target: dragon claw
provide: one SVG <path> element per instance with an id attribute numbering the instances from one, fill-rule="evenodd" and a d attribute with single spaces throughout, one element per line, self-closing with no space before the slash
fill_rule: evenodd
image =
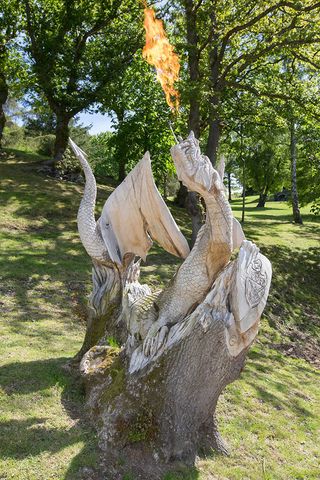
<path id="1" fill-rule="evenodd" d="M 160 349 L 163 345 L 167 336 L 169 330 L 167 326 L 159 326 L 153 325 L 148 333 L 148 334 L 143 343 L 143 352 L 146 357 L 150 356 L 154 356 Z"/>

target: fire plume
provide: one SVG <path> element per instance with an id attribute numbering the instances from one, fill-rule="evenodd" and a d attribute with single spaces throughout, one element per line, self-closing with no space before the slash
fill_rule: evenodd
<path id="1" fill-rule="evenodd" d="M 142 53 L 146 61 L 155 67 L 157 73 L 157 77 L 161 85 L 166 97 L 166 101 L 172 110 L 178 111 L 179 105 L 179 93 L 174 87 L 175 82 L 179 77 L 180 65 L 178 55 L 174 52 L 174 48 L 169 42 L 164 29 L 163 22 L 155 17 L 155 13 L 153 9 L 145 7 L 144 12 L 144 26 L 146 33 L 146 43 Z"/>

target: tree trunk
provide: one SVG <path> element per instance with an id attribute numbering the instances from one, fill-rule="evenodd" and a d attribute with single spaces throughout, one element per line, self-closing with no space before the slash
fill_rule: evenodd
<path id="1" fill-rule="evenodd" d="M 178 191 L 175 199 L 175 203 L 177 206 L 186 208 L 187 211 L 191 219 L 192 231 L 191 246 L 193 246 L 197 237 L 198 232 L 203 224 L 203 217 L 202 212 L 199 195 L 195 192 L 188 192 L 187 188 L 180 181 L 180 187 Z"/>
<path id="2" fill-rule="evenodd" d="M 217 161 L 217 155 L 219 143 L 220 135 L 220 123 L 219 119 L 213 119 L 210 124 L 209 129 L 209 134 L 207 144 L 206 153 L 210 160 L 213 165 L 215 166 Z"/>
<path id="3" fill-rule="evenodd" d="M 116 159 L 118 163 L 118 182 L 121 183 L 125 179 L 126 173 L 126 168 L 127 160 L 128 156 L 127 145 L 122 133 L 121 127 L 124 120 L 125 110 L 122 107 L 114 111 L 117 117 L 118 127 L 118 141 L 116 147 Z M 147 148 L 144 150 L 146 151 L 149 149 Z"/>
<path id="4" fill-rule="evenodd" d="M 118 182 L 120 183 L 125 179 L 126 173 L 125 169 L 126 165 L 126 157 L 125 155 L 121 155 L 118 161 Z"/>
<path id="5" fill-rule="evenodd" d="M 83 344 L 80 350 L 74 358 L 72 362 L 79 363 L 86 352 L 99 342 L 105 336 L 110 336 L 120 342 L 123 341 L 121 333 L 114 323 L 118 316 L 123 292 L 122 287 L 122 281 L 119 270 L 99 264 L 94 261 L 92 272 L 93 290 L 88 302 L 87 325 L 86 332 Z"/>
<path id="6" fill-rule="evenodd" d="M 186 199 L 188 194 L 188 190 L 187 189 L 183 184 L 182 182 L 178 182 L 180 183 L 179 189 L 177 193 L 174 201 L 175 205 L 176 205 L 182 208 L 186 208 Z"/>
<path id="7" fill-rule="evenodd" d="M 193 131 L 198 140 L 200 137 L 200 116 L 199 93 L 198 83 L 200 78 L 199 65 L 199 53 L 197 27 L 197 13 L 195 9 L 193 0 L 184 0 L 186 18 L 187 36 L 188 64 L 190 83 L 189 109 L 188 122 L 189 131 Z M 188 192 L 184 185 L 180 182 L 180 187 L 176 199 L 176 204 L 186 208 L 191 218 L 192 228 L 192 234 L 191 245 L 193 246 L 199 231 L 202 225 L 202 216 L 199 196 L 193 192 Z"/>
<path id="8" fill-rule="evenodd" d="M 192 466 L 199 451 L 209 451 L 213 448 L 220 453 L 227 454 L 228 450 L 218 431 L 215 411 L 220 394 L 228 384 L 238 378 L 243 367 L 248 348 L 257 334 L 259 318 L 265 305 L 271 279 L 271 267 L 268 261 L 251 242 L 246 242 L 240 247 L 244 251 L 222 271 L 204 300 L 191 314 L 176 324 L 167 319 L 167 324 L 171 326 L 163 347 L 153 356 L 139 364 L 135 352 L 141 348 L 130 336 L 124 347 L 108 346 L 106 341 L 100 341 L 84 355 L 80 365 L 80 370 L 86 385 L 86 403 L 99 435 L 99 445 L 103 453 L 103 461 L 107 465 L 106 478 L 113 480 L 123 479 L 126 475 L 143 480 L 160 480 L 166 474 L 184 466 Z M 137 319 L 129 303 L 122 302 L 122 307 L 127 315 L 122 314 L 116 323 L 120 326 L 123 321 L 130 328 L 132 313 L 140 326 L 146 319 L 146 304 L 140 312 L 141 317 Z M 138 284 L 134 284 L 131 293 L 135 292 Z M 251 306 L 243 307 L 254 300 Z M 137 305 L 136 298 L 131 305 Z"/>
<path id="9" fill-rule="evenodd" d="M 6 81 L 5 75 L 1 71 L 0 73 L 0 148 L 2 145 L 3 133 L 6 121 L 6 117 L 4 111 L 4 104 L 6 103 L 8 96 L 8 87 Z"/>
<path id="10" fill-rule="evenodd" d="M 296 133 L 296 129 L 294 121 L 292 120 L 290 130 L 290 146 L 291 168 L 291 195 L 292 201 L 293 219 L 295 223 L 302 224 L 303 222 L 300 211 L 299 207 L 299 203 L 297 185 L 296 165 L 297 161 L 297 148 L 296 146 L 297 142 Z"/>
<path id="11" fill-rule="evenodd" d="M 220 72 L 220 64 L 218 54 L 216 26 L 216 20 L 214 8 L 213 8 L 210 15 L 212 32 L 213 32 L 212 44 L 209 57 L 210 67 L 210 77 L 211 89 L 213 93 L 211 97 L 210 106 L 209 129 L 209 133 L 206 150 L 206 154 L 209 158 L 213 166 L 215 166 L 217 162 L 217 156 L 220 137 L 220 124 L 219 111 L 221 87 L 219 78 Z"/>
<path id="12" fill-rule="evenodd" d="M 197 13 L 195 9 L 193 0 L 185 0 L 186 25 L 187 31 L 188 67 L 189 71 L 190 83 L 189 111 L 188 124 L 189 130 L 193 130 L 195 135 L 199 140 L 200 134 L 200 116 L 199 93 L 199 88 L 198 83 L 200 78 L 199 65 L 199 58 L 200 60 L 198 44 L 197 23 Z"/>
<path id="13" fill-rule="evenodd" d="M 245 210 L 246 190 L 246 178 L 245 163 L 245 159 L 243 153 L 243 127 L 241 123 L 240 130 L 240 159 L 242 163 L 242 167 L 243 169 L 242 174 L 243 180 L 242 205 L 242 212 L 241 223 L 244 223 L 245 219 Z"/>
<path id="14" fill-rule="evenodd" d="M 54 149 L 53 164 L 53 168 L 56 168 L 57 163 L 61 161 L 68 145 L 69 133 L 69 126 L 70 116 L 64 113 L 56 113 L 57 118 L 56 129 L 55 133 L 56 137 L 55 138 Z"/>
<path id="15" fill-rule="evenodd" d="M 189 192 L 186 201 L 186 206 L 187 210 L 190 215 L 192 224 L 192 231 L 191 246 L 193 246 L 196 240 L 198 233 L 200 229 L 203 224 L 203 222 L 200 203 L 200 199 L 199 195 L 195 192 Z"/>
<path id="16" fill-rule="evenodd" d="M 228 188 L 228 201 L 230 202 L 232 201 L 232 197 L 231 180 L 231 173 L 227 172 Z"/>
<path id="17" fill-rule="evenodd" d="M 126 255 L 118 263 L 109 261 L 106 254 L 85 241 L 86 251 L 98 252 L 93 274 L 94 290 L 90 300 L 93 316 L 89 322 L 85 345 L 78 358 L 86 351 L 80 363 L 80 370 L 86 386 L 86 404 L 92 419 L 96 426 L 106 470 L 103 475 L 110 480 L 119 480 L 128 477 L 144 480 L 160 480 L 166 474 L 184 466 L 192 466 L 199 451 L 215 449 L 225 455 L 227 448 L 218 432 L 215 412 L 219 397 L 225 386 L 236 379 L 242 370 L 246 354 L 258 331 L 259 321 L 268 296 L 272 272 L 270 263 L 253 243 L 244 239 L 242 232 L 233 235 L 233 219 L 231 209 L 225 198 L 223 185 L 208 159 L 193 158 L 194 166 L 190 174 L 190 159 L 185 153 L 188 148 L 183 144 L 172 149 L 172 156 L 187 186 L 198 188 L 206 204 L 207 218 L 193 249 L 184 255 L 185 260 L 163 291 L 152 292 L 148 286 L 139 284 L 139 262 L 134 263 L 131 255 L 125 268 Z M 145 184 L 136 181 L 133 189 L 141 211 L 144 201 L 140 193 Z M 154 219 L 157 225 L 162 223 L 168 212 L 165 208 Z M 232 249 L 241 247 L 236 259 L 230 261 Z M 148 224 L 143 216 L 139 227 L 144 233 Z M 120 245 L 120 239 L 113 230 L 113 245 Z M 96 227 L 101 229 L 106 217 L 102 216 Z M 86 214 L 92 222 L 92 205 Z M 103 232 L 111 233 L 106 222 Z M 119 196 L 118 216 L 121 212 L 121 201 Z M 182 165 L 177 163 L 182 158 L 186 162 Z M 128 231 L 128 236 L 131 240 L 133 231 Z M 81 226 L 91 224 L 82 220 Z M 199 183 L 192 182 L 196 175 Z M 100 324 L 93 328 L 96 319 Z"/>
<path id="18" fill-rule="evenodd" d="M 267 198 L 267 194 L 263 192 L 259 194 L 259 200 L 257 205 L 256 208 L 264 208 L 265 206 L 265 205 Z"/>
<path id="19" fill-rule="evenodd" d="M 223 322 L 217 322 L 216 326 L 205 333 L 200 323 L 195 327 L 191 335 L 173 348 L 150 368 L 135 374 L 130 374 L 126 358 L 119 350 L 108 347 L 99 347 L 81 363 L 82 373 L 87 378 L 87 404 L 90 408 L 92 421 L 97 425 L 99 433 L 99 445 L 103 452 L 104 461 L 107 465 L 108 480 L 123 479 L 126 475 L 143 480 L 160 480 L 167 473 L 185 466 L 193 467 L 198 451 L 210 452 L 212 448 L 223 454 L 228 452 L 227 448 L 219 434 L 214 416 L 218 398 L 226 385 L 238 378 L 243 367 L 246 351 L 235 358 L 231 358 L 226 347 Z"/>

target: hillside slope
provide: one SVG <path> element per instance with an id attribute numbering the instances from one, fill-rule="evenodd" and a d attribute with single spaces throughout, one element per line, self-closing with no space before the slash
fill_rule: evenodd
<path id="1" fill-rule="evenodd" d="M 83 400 L 81 388 L 63 368 L 68 358 L 72 357 L 80 347 L 85 328 L 85 296 L 90 292 L 90 262 L 79 241 L 76 225 L 76 214 L 82 190 L 81 186 L 61 182 L 44 176 L 37 171 L 40 158 L 34 155 L 10 151 L 0 157 L 0 240 L 1 244 L 0 277 L 1 342 L 0 347 L 0 478 L 17 480 L 80 479 L 100 479 L 97 441 L 94 431 L 81 417 Z M 268 203 L 265 209 L 254 209 L 255 199 L 251 198 L 248 205 L 245 229 L 247 237 L 257 242 L 273 263 L 274 277 L 270 299 L 258 339 L 251 351 L 241 379 L 228 387 L 219 404 L 219 415 L 221 430 L 233 453 L 227 458 L 215 456 L 200 459 L 196 469 L 179 473 L 166 479 L 251 479 L 320 479 L 320 457 L 318 447 L 320 420 L 319 358 L 320 304 L 319 252 L 320 224 L 303 209 L 305 224 L 301 226 L 291 224 L 289 208 L 283 203 Z M 143 270 L 143 280 L 156 287 L 165 283 L 173 274 L 177 261 L 155 246 Z M 186 213 L 173 207 L 173 214 L 185 233 L 189 234 Z M 113 189 L 102 185 L 99 189 L 99 206 Z M 233 203 L 235 215 L 240 216 L 240 201 Z"/>

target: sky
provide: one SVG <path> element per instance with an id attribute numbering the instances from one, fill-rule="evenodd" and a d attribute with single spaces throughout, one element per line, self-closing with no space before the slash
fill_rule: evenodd
<path id="1" fill-rule="evenodd" d="M 107 115 L 103 115 L 99 113 L 81 113 L 77 116 L 79 119 L 79 123 L 85 126 L 92 125 L 92 126 L 89 132 L 90 134 L 94 135 L 98 133 L 113 130 L 111 123 L 111 117 Z"/>

